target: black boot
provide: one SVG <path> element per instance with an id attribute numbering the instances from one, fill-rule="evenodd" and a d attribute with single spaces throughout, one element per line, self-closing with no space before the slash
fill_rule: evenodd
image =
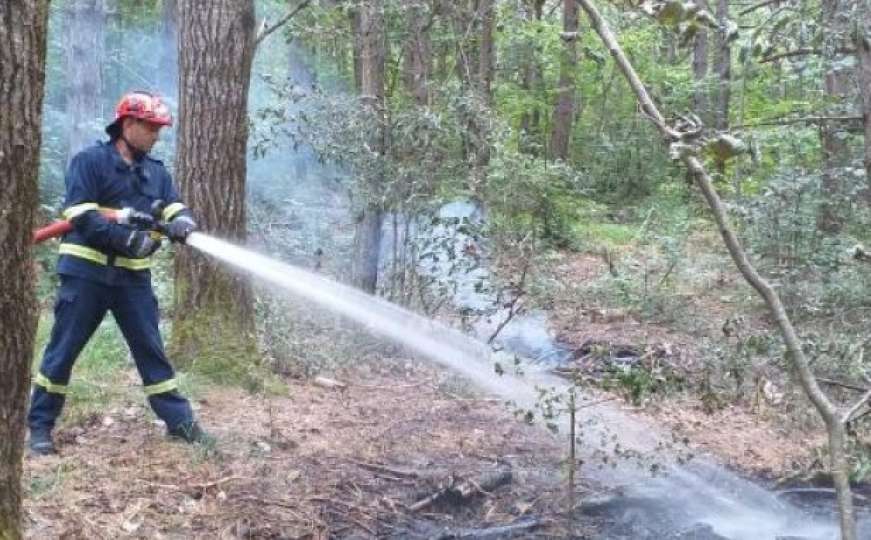
<path id="1" fill-rule="evenodd" d="M 196 421 L 184 423 L 167 430 L 170 437 L 180 439 L 190 444 L 211 445 L 216 442 L 214 438 L 203 430 Z"/>
<path id="2" fill-rule="evenodd" d="M 39 429 L 30 431 L 29 447 L 31 456 L 44 456 L 56 454 L 56 450 L 53 443 L 50 430 L 46 429 Z"/>

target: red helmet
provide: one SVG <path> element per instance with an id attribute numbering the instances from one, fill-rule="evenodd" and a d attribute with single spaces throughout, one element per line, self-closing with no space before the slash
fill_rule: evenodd
<path id="1" fill-rule="evenodd" d="M 135 91 L 124 94 L 116 106 L 115 119 L 106 129 L 109 134 L 120 133 L 120 121 L 127 116 L 163 126 L 171 126 L 173 122 L 172 115 L 168 107 L 158 96 L 145 91 Z"/>

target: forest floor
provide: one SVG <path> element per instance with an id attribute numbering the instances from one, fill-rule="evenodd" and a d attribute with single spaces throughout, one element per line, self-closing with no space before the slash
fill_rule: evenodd
<path id="1" fill-rule="evenodd" d="M 28 538 L 461 538 L 498 532 L 498 527 L 518 527 L 524 538 L 601 538 L 599 519 L 566 510 L 581 501 L 608 491 L 585 478 L 582 469 L 573 493 L 568 488 L 566 437 L 557 438 L 539 425 L 524 424 L 502 401 L 482 398 L 455 376 L 425 364 L 394 357 L 369 360 L 329 375 L 344 384 L 334 387 L 315 380 L 286 379 L 279 390 L 253 394 L 234 387 L 206 385 L 192 400 L 204 425 L 218 440 L 213 447 L 193 447 L 167 440 L 163 428 L 144 403 L 133 368 L 123 368 L 122 391 L 112 393 L 99 408 L 68 416 L 55 433 L 61 455 L 24 462 Z M 783 478 L 808 469 L 823 442 L 818 431 L 801 430 L 766 400 L 723 400 L 713 408 L 696 391 L 663 391 L 636 404 L 621 401 L 628 389 L 612 386 L 616 404 L 745 475 L 756 478 Z M 700 362 L 700 333 L 715 334 L 733 309 L 720 300 L 725 293 L 714 284 L 703 293 L 684 295 L 682 308 L 698 319 L 691 329 L 649 320 L 635 312 L 566 295 L 548 308 L 560 341 L 579 355 L 593 344 L 654 350 L 668 366 L 698 377 Z M 568 254 L 549 270 L 564 283 L 590 283 L 609 271 L 603 260 L 591 254 Z M 490 489 L 486 483 L 510 471 L 510 480 Z"/>
<path id="2" fill-rule="evenodd" d="M 56 431 L 60 456 L 25 460 L 26 503 L 28 538 L 452 538 L 470 529 L 518 524 L 527 538 L 587 537 L 594 524 L 566 522 L 567 488 L 564 466 L 565 450 L 547 430 L 515 420 L 503 402 L 478 398 L 453 377 L 424 365 L 387 361 L 378 368 L 348 370 L 337 376 L 346 386 L 329 388 L 312 381 L 290 381 L 286 395 L 257 395 L 233 388 L 212 387 L 194 402 L 203 423 L 218 440 L 213 447 L 190 446 L 168 440 L 161 425 L 136 395 L 135 375 L 130 374 L 131 392 L 101 413 L 63 423 Z M 450 485 L 466 490 L 467 500 L 452 492 L 428 504 L 414 505 Z M 507 472 L 511 473 L 511 481 L 490 491 L 480 485 Z M 589 488 L 578 485 L 575 493 L 581 497 Z"/>
<path id="3" fill-rule="evenodd" d="M 703 340 L 723 339 L 721 327 L 737 309 L 726 301 L 740 293 L 740 276 L 719 271 L 706 285 L 684 294 L 671 308 L 682 313 L 677 324 L 651 321 L 629 308 L 600 307 L 594 303 L 556 302 L 551 311 L 560 342 L 578 355 L 578 351 L 588 351 L 593 343 L 613 351 L 630 348 L 659 363 L 657 374 L 662 377 L 679 376 L 682 380 L 679 390 L 664 384 L 645 395 L 640 404 L 626 406 L 640 417 L 681 439 L 686 438 L 692 448 L 714 455 L 720 462 L 750 477 L 781 480 L 798 475 L 819 464 L 820 450 L 825 444 L 825 431 L 818 426 L 802 425 L 789 415 L 786 397 L 791 397 L 793 405 L 802 401 L 799 389 L 786 389 L 785 374 L 759 370 L 753 382 L 751 372 L 743 383 L 744 395 L 739 399 L 729 386 L 732 381 L 720 379 L 714 403 L 706 399 L 702 388 L 704 356 L 712 353 L 700 346 Z M 551 269 L 555 278 L 567 283 L 588 283 L 608 273 L 608 268 L 602 258 L 589 254 L 569 254 Z M 755 316 L 744 315 L 743 325 L 759 328 L 770 326 L 760 309 Z M 574 364 L 584 364 L 580 371 L 596 380 L 600 374 L 595 367 L 575 357 Z M 625 398 L 630 389 L 612 384 L 611 391 Z"/>

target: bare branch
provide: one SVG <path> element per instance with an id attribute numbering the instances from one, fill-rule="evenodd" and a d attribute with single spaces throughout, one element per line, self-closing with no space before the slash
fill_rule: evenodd
<path id="1" fill-rule="evenodd" d="M 827 385 L 836 386 L 860 392 L 866 392 L 870 390 L 868 387 L 861 386 L 836 380 L 823 378 L 818 378 L 819 382 Z"/>
<path id="2" fill-rule="evenodd" d="M 807 123 L 817 123 L 829 121 L 841 122 L 852 121 L 862 121 L 864 117 L 858 116 L 810 116 L 812 117 L 789 118 L 780 118 L 768 119 L 763 121 L 733 126 L 734 128 L 739 129 L 767 126 L 780 126 Z"/>
<path id="3" fill-rule="evenodd" d="M 302 0 L 297 6 L 274 24 L 270 26 L 262 26 L 255 39 L 255 48 L 268 36 L 287 23 L 299 12 L 310 4 L 312 0 Z"/>
<path id="4" fill-rule="evenodd" d="M 525 294 L 524 285 L 529 267 L 530 261 L 527 260 L 523 268 L 521 276 L 516 287 L 517 291 L 514 297 L 508 305 L 508 312 L 504 320 L 500 322 L 495 330 L 486 342 L 491 345 L 505 327 L 520 311 L 522 306 L 518 303 Z"/>
<path id="5" fill-rule="evenodd" d="M 743 16 L 748 14 L 758 9 L 760 9 L 769 5 L 778 3 L 782 0 L 763 0 L 763 1 L 755 4 L 739 12 L 738 16 Z"/>
<path id="6" fill-rule="evenodd" d="M 770 55 L 762 58 L 759 62 L 762 63 L 769 63 L 780 59 L 799 56 L 816 55 L 821 55 L 822 51 L 821 49 L 806 47 Z M 836 52 L 839 54 L 855 54 L 857 50 L 850 48 L 839 48 Z"/>
<path id="7" fill-rule="evenodd" d="M 865 393 L 845 411 L 841 417 L 841 422 L 846 423 L 850 422 L 852 420 L 853 416 L 857 414 L 860 409 L 871 399 L 871 390 L 869 390 Z"/>

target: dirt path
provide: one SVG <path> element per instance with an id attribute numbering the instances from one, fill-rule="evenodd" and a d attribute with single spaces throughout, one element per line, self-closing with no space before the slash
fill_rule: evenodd
<path id="1" fill-rule="evenodd" d="M 326 388 L 310 383 L 290 383 L 290 395 L 265 397 L 225 388 L 210 390 L 198 403 L 200 417 L 219 441 L 214 449 L 198 449 L 168 441 L 149 410 L 135 401 L 114 404 L 105 414 L 58 430 L 60 456 L 26 461 L 28 538 L 391 538 L 438 537 L 438 531 L 504 525 L 529 517 L 542 523 L 525 537 L 551 538 L 583 535 L 582 525 L 569 527 L 560 516 L 565 505 L 564 451 L 546 431 L 515 420 L 504 404 L 462 395 L 438 372 L 419 366 L 399 375 L 383 373 L 359 379 L 345 373 L 346 389 Z M 477 479 L 509 468 L 514 481 L 490 494 L 477 494 L 468 505 L 437 502 L 414 512 L 409 506 L 431 494 L 450 479 Z"/>

